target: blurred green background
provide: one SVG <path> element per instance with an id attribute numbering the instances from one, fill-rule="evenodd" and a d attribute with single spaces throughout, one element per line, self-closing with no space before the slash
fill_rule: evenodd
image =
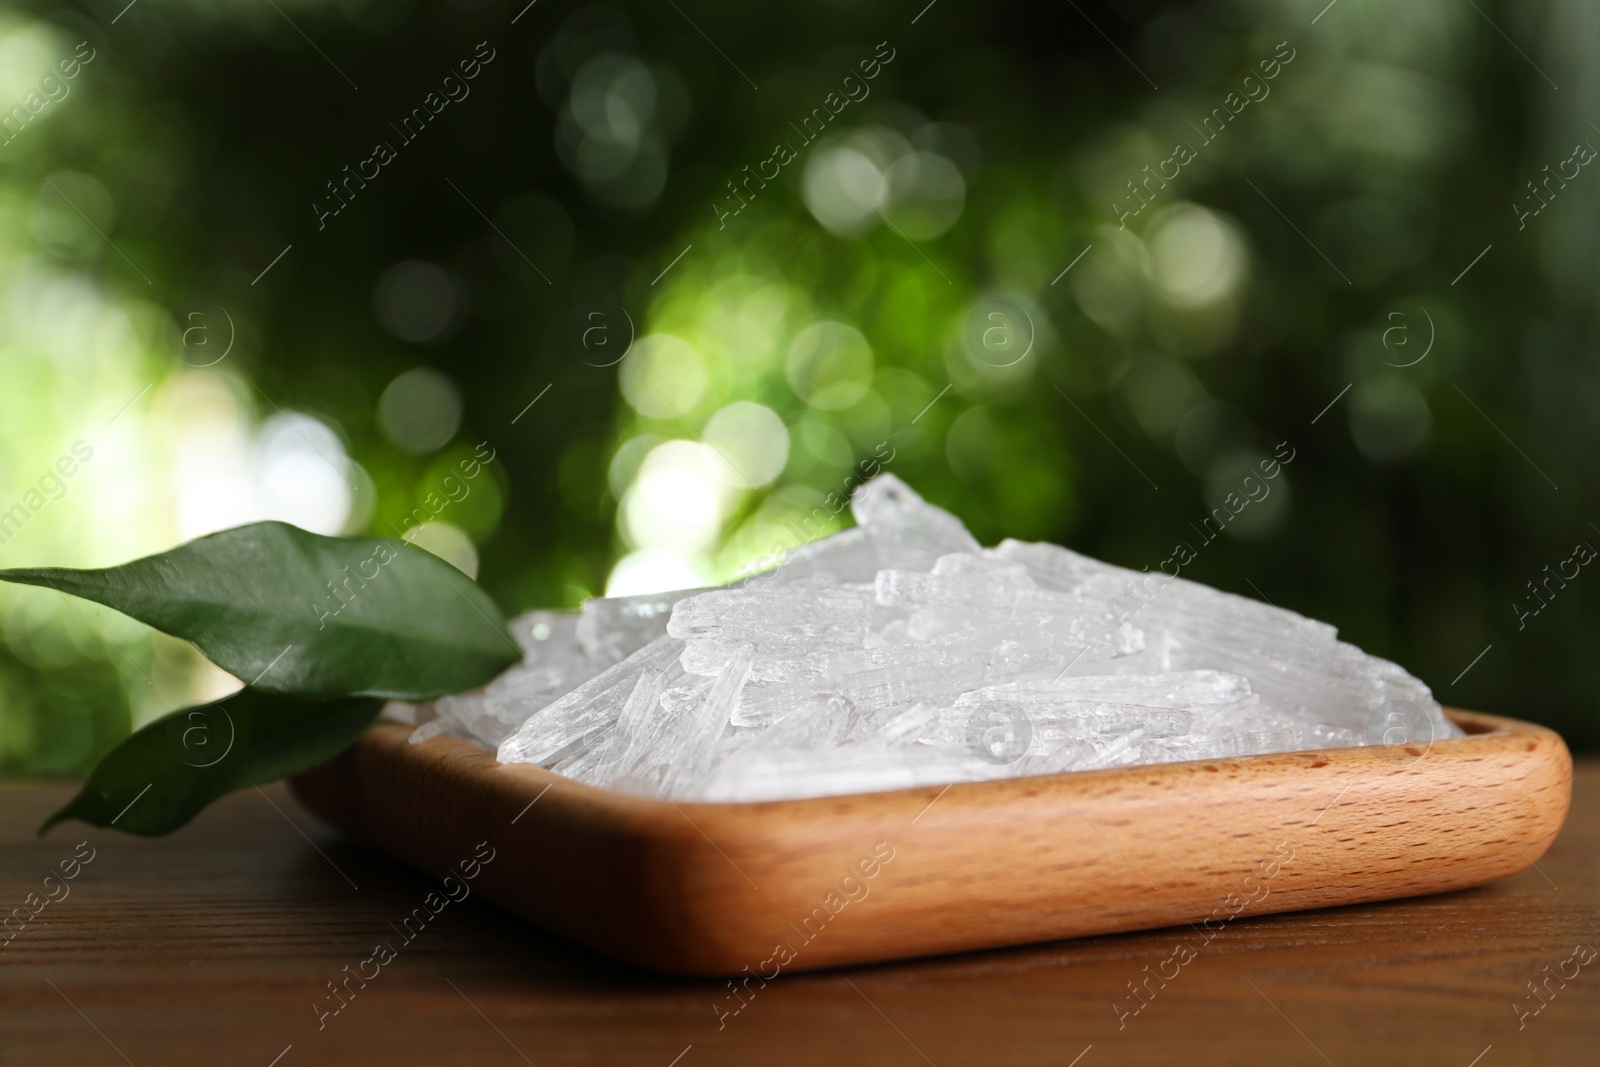
<path id="1" fill-rule="evenodd" d="M 1197 552 L 1184 575 L 1313 615 L 1428 681 L 1443 702 L 1546 721 L 1593 748 L 1595 595 L 1573 549 L 1600 541 L 1591 488 L 1600 435 L 1595 347 L 1600 178 L 1577 145 L 1600 145 L 1600 13 L 1582 0 L 1257 1 L 752 5 L 710 0 L 589 5 L 558 0 L 108 0 L 88 4 L 7 3 L 0 15 L 0 488 L 0 566 L 114 564 L 238 522 L 277 517 L 322 532 L 407 534 L 480 578 L 508 611 L 729 579 L 818 533 L 856 483 L 885 468 L 966 520 L 981 540 L 1046 538 L 1133 568 L 1156 567 L 1183 541 Z M 135 724 L 235 684 L 173 641 L 104 609 L 34 589 L 0 587 L 0 772 L 80 772 Z M 1212 541 L 1197 530 L 1262 456 L 1295 457 Z M 475 480 L 446 479 L 458 459 L 489 458 Z"/>

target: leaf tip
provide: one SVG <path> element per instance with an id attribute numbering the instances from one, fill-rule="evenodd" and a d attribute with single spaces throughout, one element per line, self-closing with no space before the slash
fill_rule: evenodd
<path id="1" fill-rule="evenodd" d="M 70 803 L 47 818 L 39 827 L 36 832 L 36 838 L 43 838 L 55 825 L 72 817 L 72 804 Z"/>

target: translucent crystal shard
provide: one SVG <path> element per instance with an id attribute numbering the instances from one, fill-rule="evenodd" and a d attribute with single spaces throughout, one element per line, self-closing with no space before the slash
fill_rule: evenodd
<path id="1" fill-rule="evenodd" d="M 783 585 L 818 577 L 828 577 L 843 581 L 871 581 L 879 566 L 878 546 L 865 528 L 856 527 L 816 541 L 809 542 L 783 554 L 777 566 L 746 579 L 740 586 L 762 588 L 771 585 Z"/>
<path id="2" fill-rule="evenodd" d="M 497 747 L 501 761 L 538 763 L 593 785 L 679 800 L 759 800 L 1374 743 L 1396 717 L 1440 738 L 1456 734 L 1425 685 L 1396 666 L 1338 640 L 1333 626 L 1160 571 L 1129 571 L 1053 545 L 1009 541 L 983 550 L 954 517 L 924 501 L 897 479 L 885 475 L 860 488 L 852 503 L 858 527 L 801 547 L 780 567 L 727 588 L 591 600 L 579 614 L 531 613 L 512 622 L 526 659 L 478 692 L 448 697 L 417 710 L 414 741 L 445 732 Z"/>
<path id="3" fill-rule="evenodd" d="M 752 801 L 810 797 L 905 788 L 994 777 L 995 767 L 963 751 L 912 746 L 897 749 L 861 744 L 827 750 L 791 749 L 742 753 L 722 765 L 698 798 L 708 801 Z"/>
<path id="4" fill-rule="evenodd" d="M 666 628 L 668 634 L 687 642 L 682 664 L 692 673 L 717 675 L 737 647 L 753 645 L 763 666 L 805 658 L 809 654 L 860 647 L 868 622 L 869 600 L 854 589 L 807 582 L 774 589 L 734 589 L 704 593 L 684 599 L 674 609 Z M 756 677 L 774 677 L 772 671 L 759 670 Z"/>
<path id="5" fill-rule="evenodd" d="M 499 746 L 497 758 L 504 763 L 520 762 L 546 765 L 575 754 L 592 742 L 597 728 L 611 725 L 619 715 L 640 671 L 646 669 L 681 671 L 677 663 L 683 648 L 682 642 L 669 637 L 661 637 L 593 677 L 535 713 L 513 734 Z"/>
<path id="6" fill-rule="evenodd" d="M 876 738 L 887 743 L 903 741 L 914 741 L 939 719 L 940 708 L 931 702 L 922 701 L 915 704 L 890 718 L 876 733 Z"/>
<path id="7" fill-rule="evenodd" d="M 444 697 L 431 706 L 432 721 L 424 722 L 412 738 L 416 741 L 447 732 L 489 747 L 495 747 L 534 713 L 610 664 L 589 659 L 576 638 L 577 614 L 537 611 L 512 619 L 508 628 L 524 651 L 524 660 L 475 693 Z"/>
<path id="8" fill-rule="evenodd" d="M 610 776 L 608 769 L 619 765 L 628 766 L 633 747 L 643 739 L 646 724 L 653 718 L 670 676 L 666 670 L 643 666 L 639 671 L 629 694 L 615 722 L 594 727 L 586 738 L 587 746 L 563 759 L 552 768 L 560 773 L 596 784 L 603 784 Z"/>
<path id="9" fill-rule="evenodd" d="M 861 723 L 861 712 L 850 699 L 838 693 L 820 693 L 802 701 L 769 728 L 758 733 L 742 747 L 753 750 L 766 750 L 789 747 L 802 748 L 834 748 L 849 739 Z"/>
<path id="10" fill-rule="evenodd" d="M 575 773 L 573 777 L 597 785 L 605 785 L 645 795 L 658 795 L 677 749 L 677 739 L 684 735 L 692 718 L 703 707 L 706 696 L 715 680 L 710 678 L 688 678 L 684 684 L 663 690 L 653 705 L 642 702 L 636 718 L 630 713 L 626 724 L 620 716 L 615 734 L 603 740 L 606 753 L 589 774 Z"/>
<path id="11" fill-rule="evenodd" d="M 955 516 L 926 502 L 897 477 L 885 473 L 858 487 L 851 498 L 851 510 L 858 527 L 796 547 L 775 570 L 752 577 L 746 584 L 784 584 L 825 574 L 843 582 L 870 583 L 881 568 L 926 569 L 940 556 L 952 553 L 977 553 L 981 547 Z"/>
<path id="12" fill-rule="evenodd" d="M 1337 729 L 1361 730 L 1373 715 L 1390 703 L 1413 704 L 1428 717 L 1440 737 L 1456 732 L 1425 685 L 1396 665 L 1338 640 L 1336 628 L 1278 607 L 1227 593 L 1181 578 L 1128 570 L 1093 561 L 1057 546 L 1006 541 L 995 552 L 1000 558 L 1024 564 L 1038 583 L 1067 591 L 1099 604 L 1112 619 L 1126 621 L 1163 636 L 1172 669 L 1212 668 L 1246 677 L 1268 711 Z"/>
<path id="13" fill-rule="evenodd" d="M 875 597 L 880 605 L 909 608 L 936 607 L 979 610 L 986 615 L 1009 616 L 1023 615 L 1042 616 L 1073 613 L 1081 609 L 1082 603 L 1069 595 L 1041 590 L 1030 577 L 1027 567 L 976 555 L 948 555 L 937 558 L 930 572 L 884 569 L 875 578 Z"/>
<path id="14" fill-rule="evenodd" d="M 665 593 L 613 598 L 596 598 L 585 602 L 575 628 L 575 638 L 585 654 L 594 661 L 608 666 L 619 661 L 666 633 L 666 624 L 675 604 L 698 590 L 681 590 Z"/>
<path id="15" fill-rule="evenodd" d="M 896 476 L 885 474 L 859 487 L 852 498 L 852 513 L 858 524 L 866 530 L 878 548 L 881 565 L 915 565 L 916 561 L 925 560 L 924 567 L 942 555 L 959 552 L 979 552 L 981 547 L 955 516 L 928 503 Z"/>
<path id="16" fill-rule="evenodd" d="M 737 707 L 751 668 L 754 656 L 754 646 L 746 645 L 736 649 L 712 685 L 699 709 L 693 714 L 680 736 L 676 738 L 675 753 L 666 761 L 668 769 L 660 790 L 667 795 L 688 795 L 702 787 L 705 778 L 713 763 L 717 747 Z"/>

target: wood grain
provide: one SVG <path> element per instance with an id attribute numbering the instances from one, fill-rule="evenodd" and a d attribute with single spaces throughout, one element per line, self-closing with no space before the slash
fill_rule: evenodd
<path id="1" fill-rule="evenodd" d="M 1523 871 L 1553 840 L 1568 810 L 1571 764 L 1565 745 L 1552 731 L 1512 720 L 1455 712 L 1475 733 L 1421 747 L 1376 747 L 1280 754 L 756 804 L 677 804 L 591 788 L 533 766 L 498 764 L 485 749 L 444 737 L 411 746 L 404 726 L 375 726 L 343 757 L 295 783 L 302 800 L 331 823 L 437 876 L 448 874 L 483 841 L 508 857 L 484 867 L 474 886 L 485 898 L 552 930 L 632 964 L 688 975 L 759 975 L 1191 923 L 1214 930 L 1239 916 L 1338 905 L 1464 888 Z"/>
<path id="2" fill-rule="evenodd" d="M 1258 917 L 1247 910 L 1206 941 L 1186 926 L 779 978 L 742 996 L 739 1014 L 722 1016 L 735 997 L 722 981 L 661 978 L 608 961 L 472 897 L 445 909 L 320 1031 L 313 1007 L 329 981 L 364 957 L 439 884 L 321 827 L 278 786 L 227 797 L 178 834 L 149 841 L 69 824 L 38 840 L 36 825 L 75 791 L 76 784 L 0 784 L 0 905 L 15 906 L 84 839 L 97 851 L 64 900 L 47 908 L 0 952 L 0 1063 L 44 1067 L 175 1067 L 231 1065 L 293 1067 L 470 1063 L 485 1067 L 601 1065 L 694 1067 L 852 1063 L 920 1067 L 1198 1063 L 1309 1065 L 1439 1064 L 1456 1067 L 1588 1063 L 1600 1038 L 1600 976 L 1591 965 L 1556 990 L 1537 1016 L 1518 1018 L 1533 1002 L 1527 985 L 1560 968 L 1578 942 L 1600 946 L 1600 762 L 1578 766 L 1570 820 L 1536 868 L 1478 889 L 1380 903 Z M 1116 1009 L 1183 944 L 1197 953 L 1136 1015 L 1119 1017 Z"/>

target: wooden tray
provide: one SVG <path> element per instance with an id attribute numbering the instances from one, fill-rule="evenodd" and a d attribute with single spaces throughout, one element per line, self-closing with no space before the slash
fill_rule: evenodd
<path id="1" fill-rule="evenodd" d="M 334 760 L 294 780 L 293 790 L 310 809 L 339 829 L 438 877 L 477 867 L 470 890 L 527 919 L 611 956 L 657 970 L 691 975 L 758 975 L 1191 923 L 1202 938 L 1237 917 L 1394 898 L 1476 886 L 1526 869 L 1547 849 L 1565 820 L 1570 800 L 1571 758 L 1557 733 L 1521 721 L 1451 710 L 1469 736 L 1414 746 L 1352 748 L 1146 766 L 803 800 L 736 804 L 670 803 L 589 787 L 537 767 L 498 764 L 488 750 L 446 737 L 411 746 L 408 727 L 380 723 Z"/>

